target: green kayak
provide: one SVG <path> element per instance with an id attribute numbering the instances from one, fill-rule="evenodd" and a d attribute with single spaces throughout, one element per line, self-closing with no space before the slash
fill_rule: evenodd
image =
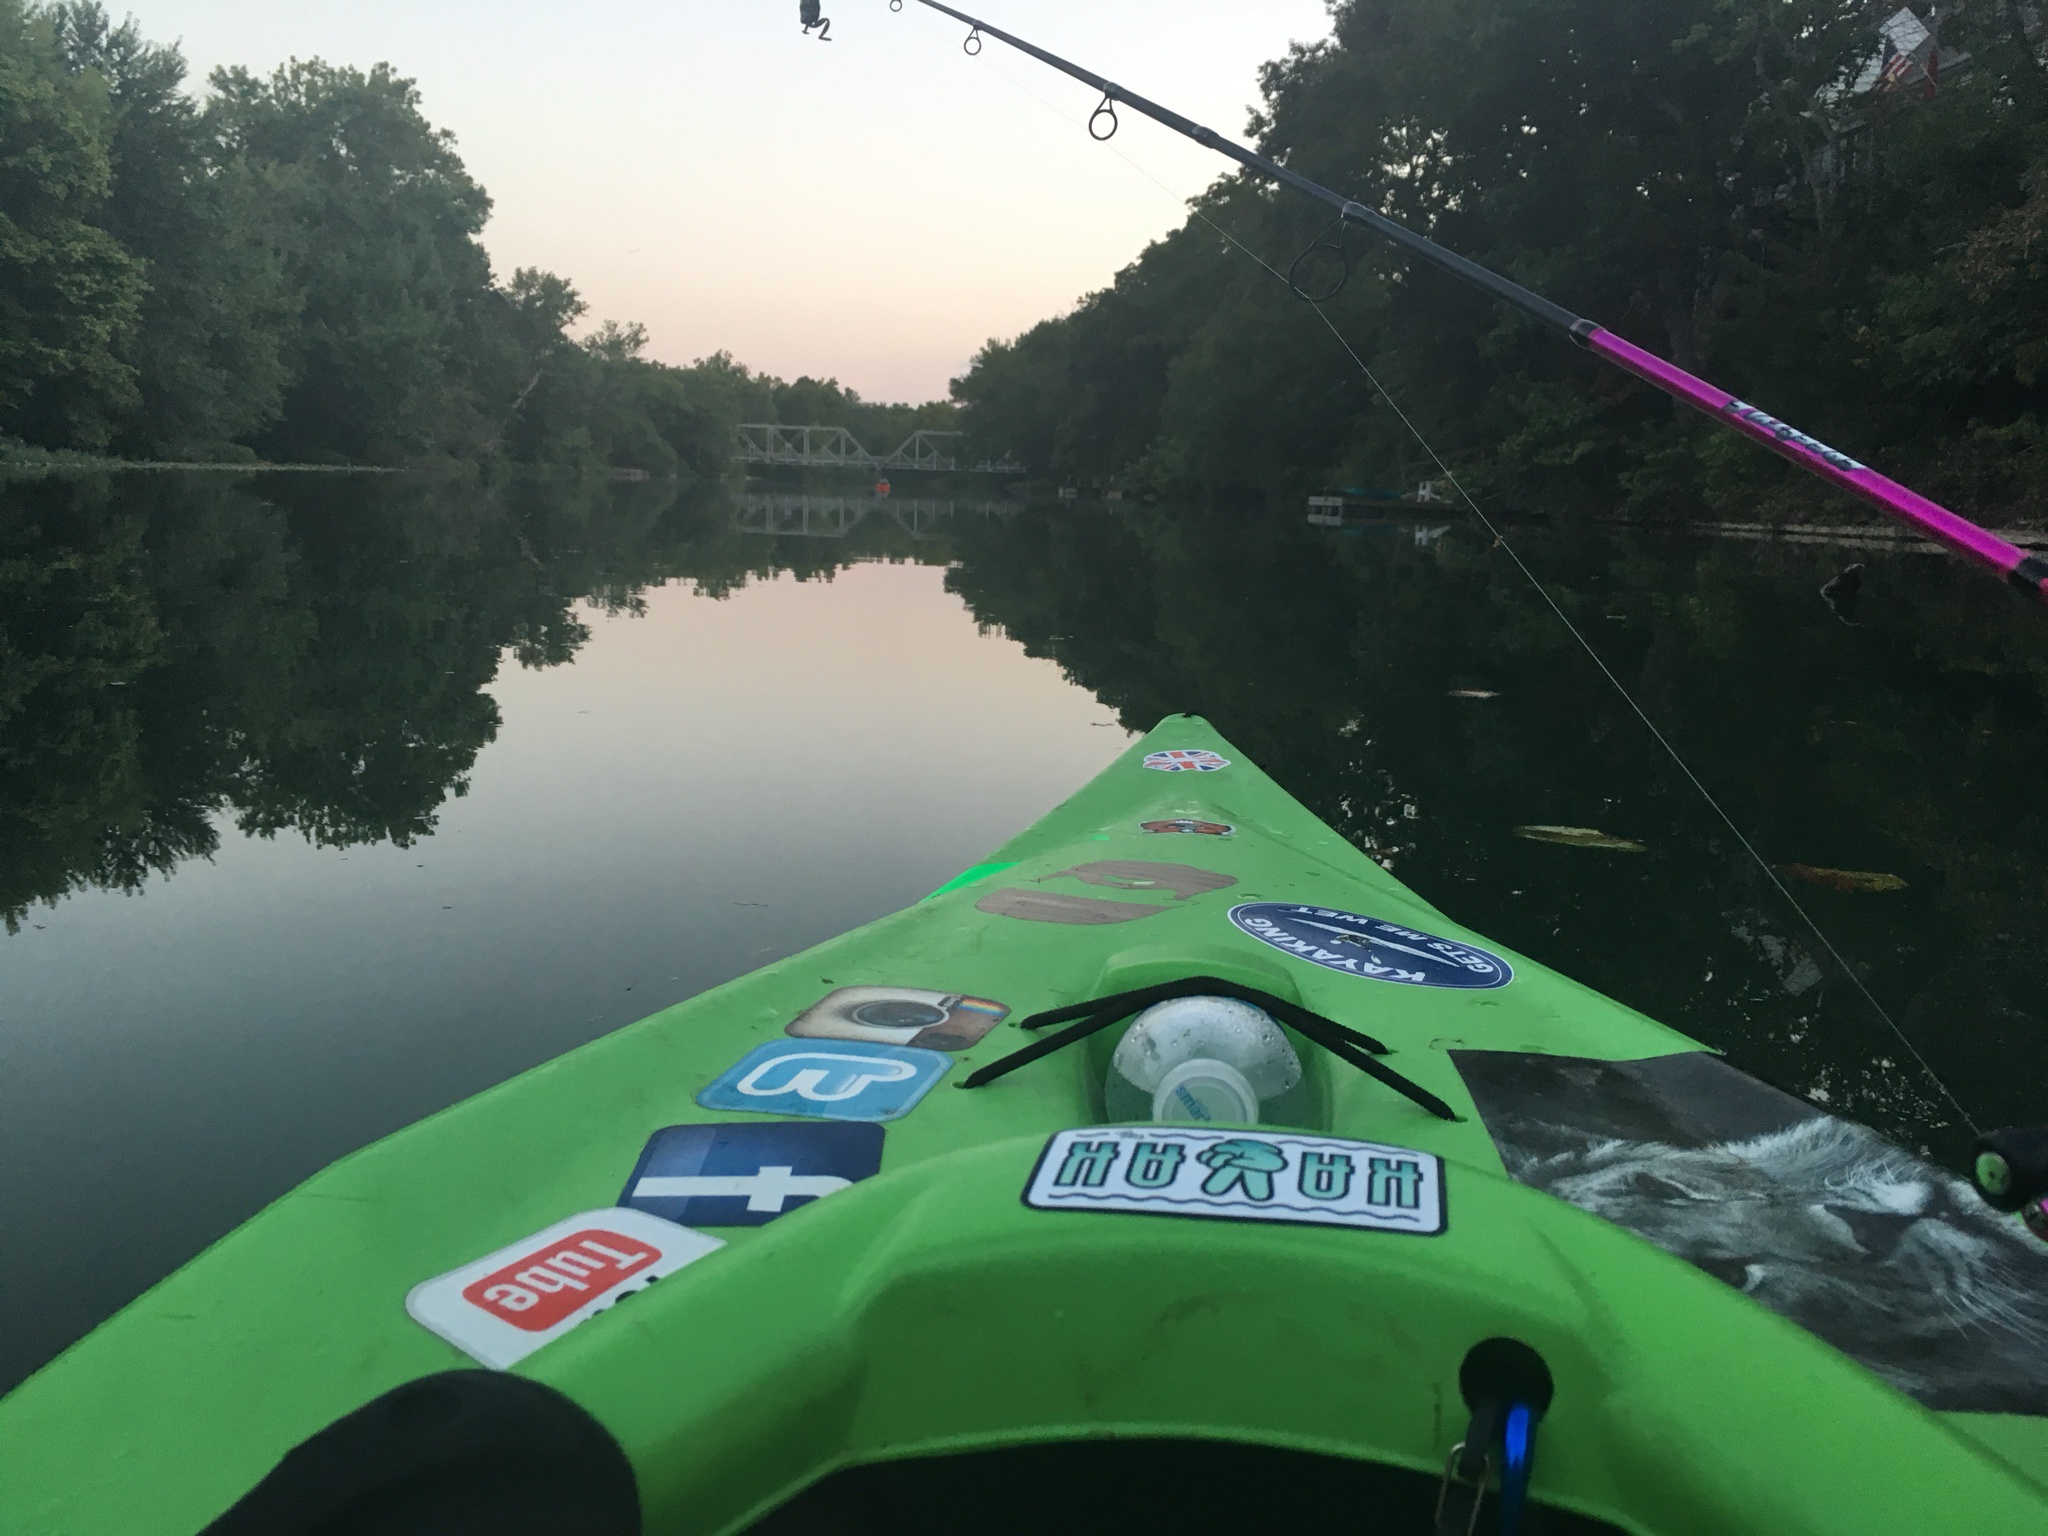
<path id="1" fill-rule="evenodd" d="M 1172 717 L 1032 829 L 919 904 L 604 1037 L 342 1160 L 244 1224 L 0 1401 L 0 1530 L 37 1536 L 452 1532 L 654 1533 L 1192 1529 L 1466 1531 L 1546 1531 L 2037 1534 L 2048 1529 L 2048 1248 L 1952 1179 L 1856 1126 L 1737 1072 L 1697 1043 L 1459 927 L 1318 821 L 1200 719 Z"/>

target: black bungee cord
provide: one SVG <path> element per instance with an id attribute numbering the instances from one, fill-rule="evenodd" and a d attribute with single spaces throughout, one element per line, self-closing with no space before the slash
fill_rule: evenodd
<path id="1" fill-rule="evenodd" d="M 977 1069 L 963 1081 L 963 1088 L 980 1088 L 1160 1002 L 1190 996 L 1218 996 L 1249 1003 L 1286 1024 L 1338 1060 L 1367 1074 L 1441 1120 L 1456 1121 L 1459 1117 L 1449 1104 L 1411 1079 L 1374 1059 L 1389 1053 L 1389 1048 L 1376 1038 L 1258 988 L 1212 976 L 1198 975 L 1041 1011 L 1018 1022 L 1018 1029 L 1032 1032 L 1058 1023 L 1069 1026 Z"/>

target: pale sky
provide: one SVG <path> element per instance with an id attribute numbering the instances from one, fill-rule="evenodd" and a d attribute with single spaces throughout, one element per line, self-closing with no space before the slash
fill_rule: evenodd
<path id="1" fill-rule="evenodd" d="M 291 55 L 365 67 L 384 60 L 419 82 L 429 120 L 456 133 L 459 153 L 496 202 L 485 241 L 501 274 L 533 264 L 570 278 L 600 318 L 645 322 L 655 357 L 679 364 L 721 348 L 772 374 L 834 376 L 874 400 L 938 398 L 980 345 L 1064 310 L 1184 218 L 1184 203 L 1229 164 L 1127 111 L 1113 147 L 1091 143 L 1081 125 L 1097 100 L 1085 87 L 991 41 L 975 59 L 961 52 L 965 29 L 911 1 L 897 14 L 882 0 L 824 0 L 833 40 L 822 44 L 799 33 L 796 0 L 372 0 L 286 5 L 270 0 L 130 0 L 146 36 L 181 43 L 196 79 L 223 63 L 267 71 Z M 1262 63 L 1329 32 L 1324 0 L 982 0 L 960 6 L 1229 135 L 1241 138 Z"/>

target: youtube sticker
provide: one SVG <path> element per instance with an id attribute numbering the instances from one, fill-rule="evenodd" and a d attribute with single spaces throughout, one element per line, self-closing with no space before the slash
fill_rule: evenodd
<path id="1" fill-rule="evenodd" d="M 518 1243 L 416 1286 L 407 1297 L 406 1308 L 415 1321 L 489 1368 L 504 1369 L 611 1305 L 724 1245 L 721 1240 L 639 1211 L 617 1207 L 570 1217 Z"/>

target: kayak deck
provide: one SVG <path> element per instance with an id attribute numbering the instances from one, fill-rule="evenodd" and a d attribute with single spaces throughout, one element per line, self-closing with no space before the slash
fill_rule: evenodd
<path id="1" fill-rule="evenodd" d="M 826 1004 L 853 989 L 899 989 L 967 1000 L 931 1027 L 954 1046 L 861 1131 L 879 1144 L 879 1172 L 775 1213 L 753 1225 L 703 1225 L 722 1245 L 510 1363 L 592 1414 L 630 1458 L 648 1532 L 734 1532 L 842 1466 L 1094 1437 L 1226 1440 L 1436 1473 L 1466 1424 L 1457 1370 L 1473 1343 L 1506 1335 L 1538 1349 L 1557 1383 L 1537 1462 L 1537 1497 L 1632 1531 L 2016 1531 L 2042 1528 L 2044 1419 L 2007 1416 L 1974 1439 L 1802 1329 L 1622 1227 L 1511 1178 L 1458 1061 L 1466 1053 L 1536 1054 L 1602 1063 L 1697 1055 L 1698 1043 L 1460 928 L 1330 831 L 1198 719 L 1173 717 L 1035 827 L 922 903 L 642 1020 L 366 1148 L 307 1181 L 94 1332 L 0 1403 L 0 1531 L 192 1533 L 223 1512 L 295 1445 L 396 1386 L 478 1361 L 407 1313 L 409 1294 L 570 1218 L 613 1208 L 659 1134 L 676 1127 L 791 1124 L 787 1085 L 869 1059 L 853 1097 L 930 1049 L 863 1046 Z M 1028 1043 L 1023 1016 L 1198 974 L 1252 987 L 1384 1042 L 1383 1063 L 1456 1111 L 1450 1121 L 1296 1034 L 1305 1083 L 1295 1141 L 1367 1143 L 1440 1170 L 1438 1231 L 1346 1228 L 1312 1220 L 1186 1219 L 1027 1204 L 1053 1137 L 1104 1123 L 1108 1030 L 975 1089 L 966 1079 Z M 1374 940 L 1339 933 L 1360 913 L 1383 924 Z"/>

